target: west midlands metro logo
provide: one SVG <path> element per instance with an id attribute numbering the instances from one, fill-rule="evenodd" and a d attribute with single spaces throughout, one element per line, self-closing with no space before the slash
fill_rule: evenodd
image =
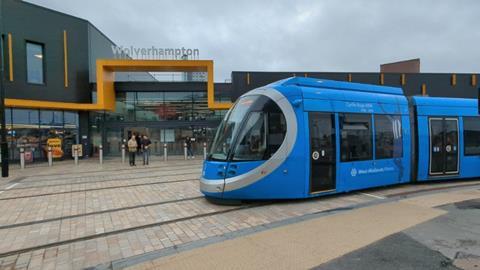
<path id="1" fill-rule="evenodd" d="M 356 168 L 352 168 L 350 174 L 351 172 L 351 176 L 354 177 L 358 174 L 356 173 L 358 173 Z"/>

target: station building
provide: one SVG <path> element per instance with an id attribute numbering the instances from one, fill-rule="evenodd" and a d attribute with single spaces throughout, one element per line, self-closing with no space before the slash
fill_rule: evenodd
<path id="1" fill-rule="evenodd" d="M 232 71 L 230 83 L 215 83 L 213 71 L 214 61 L 193 59 L 182 57 L 165 60 L 141 60 L 117 59 L 111 47 L 117 45 L 88 21 L 26 2 L 15 0 L 0 0 L 0 15 L 3 56 L 6 117 L 10 159 L 15 160 L 19 158 L 19 150 L 22 146 L 28 153 L 29 162 L 45 161 L 47 147 L 51 144 L 56 144 L 56 158 L 71 158 L 72 145 L 81 144 L 83 157 L 97 155 L 101 144 L 106 155 L 119 155 L 122 143 L 133 133 L 148 135 L 152 141 L 151 154 L 163 155 L 163 144 L 167 145 L 170 154 L 183 154 L 183 140 L 188 136 L 195 139 L 194 150 L 200 152 L 202 143 L 212 140 L 216 128 L 229 107 L 241 95 L 250 90 L 287 77 L 299 76 L 402 87 L 407 95 L 422 95 L 452 97 L 476 98 L 478 89 L 477 80 L 478 74 L 436 73 L 420 73 L 416 68 L 417 63 L 400 63 L 382 66 L 381 72 L 316 72 L 294 71 L 282 72 Z"/>

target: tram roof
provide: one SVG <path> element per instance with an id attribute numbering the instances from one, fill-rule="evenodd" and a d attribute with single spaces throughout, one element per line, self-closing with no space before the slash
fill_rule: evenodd
<path id="1" fill-rule="evenodd" d="M 321 79 L 301 77 L 292 77 L 283 80 L 272 83 L 271 86 L 288 86 L 293 85 L 303 87 L 320 88 L 324 89 L 341 90 L 355 91 L 373 93 L 378 93 L 396 95 L 404 95 L 403 90 L 397 87 L 382 86 L 369 84 L 347 82 Z"/>
<path id="2" fill-rule="evenodd" d="M 478 100 L 476 99 L 454 98 L 438 97 L 413 96 L 412 99 L 415 105 L 420 106 L 446 107 L 477 107 L 478 105 Z"/>

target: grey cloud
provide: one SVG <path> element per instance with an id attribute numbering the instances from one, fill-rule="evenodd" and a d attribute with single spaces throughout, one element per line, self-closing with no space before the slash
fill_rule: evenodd
<path id="1" fill-rule="evenodd" d="M 215 73 L 217 82 L 229 79 L 231 70 L 306 71 L 378 71 L 379 64 L 392 61 L 421 57 L 423 72 L 480 72 L 478 45 L 480 41 L 478 13 L 480 9 L 480 1 L 470 0 L 424 0 L 388 1 L 384 0 L 312 1 L 164 1 L 145 0 L 135 1 L 92 0 L 76 1 L 54 0 L 31 0 L 30 2 L 88 19 L 119 45 L 143 47 L 182 47 L 199 48 L 201 58 L 215 60 Z"/>

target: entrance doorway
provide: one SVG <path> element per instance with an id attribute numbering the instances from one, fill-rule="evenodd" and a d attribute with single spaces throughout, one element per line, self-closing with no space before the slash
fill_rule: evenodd
<path id="1" fill-rule="evenodd" d="M 335 173 L 336 165 L 335 148 L 335 127 L 334 114 L 313 112 L 309 112 L 310 145 L 310 192 L 312 193 L 328 191 L 336 189 Z"/>
<path id="2" fill-rule="evenodd" d="M 458 136 L 458 118 L 429 118 L 430 148 L 430 154 L 429 175 L 435 175 L 458 174 L 459 170 L 458 165 L 459 165 Z"/>

